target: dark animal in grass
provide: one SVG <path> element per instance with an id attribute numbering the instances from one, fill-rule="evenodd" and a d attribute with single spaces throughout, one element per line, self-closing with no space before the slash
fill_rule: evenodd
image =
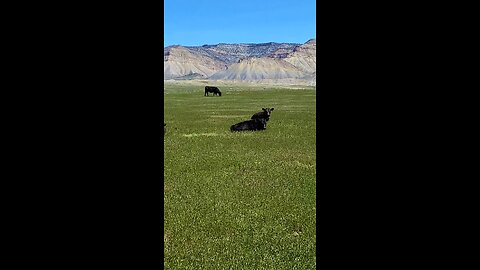
<path id="1" fill-rule="evenodd" d="M 232 125 L 230 129 L 232 132 L 237 131 L 248 131 L 265 130 L 266 128 L 266 120 L 262 118 L 257 119 L 249 120 Z"/>
<path id="2" fill-rule="evenodd" d="M 164 122 L 164 136 L 166 132 L 166 126 L 165 128 L 166 124 Z"/>
<path id="3" fill-rule="evenodd" d="M 271 113 L 274 109 L 275 108 L 262 108 L 262 112 L 258 112 L 254 114 L 251 118 L 252 119 L 256 119 L 263 118 L 267 120 L 265 121 L 268 121 Z"/>
<path id="4" fill-rule="evenodd" d="M 205 92 L 204 96 L 208 96 L 208 93 L 213 93 L 214 97 L 216 95 L 220 96 L 222 95 L 221 92 L 218 87 L 212 86 L 205 86 Z"/>

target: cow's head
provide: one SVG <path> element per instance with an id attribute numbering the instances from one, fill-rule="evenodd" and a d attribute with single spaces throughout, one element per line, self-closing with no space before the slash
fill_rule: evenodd
<path id="1" fill-rule="evenodd" d="M 262 109 L 268 117 L 269 115 L 270 117 L 271 112 L 275 109 L 273 108 L 262 108 Z"/>

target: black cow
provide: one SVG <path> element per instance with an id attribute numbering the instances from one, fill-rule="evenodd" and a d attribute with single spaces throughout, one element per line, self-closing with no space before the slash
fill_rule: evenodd
<path id="1" fill-rule="evenodd" d="M 247 131 L 252 130 L 250 131 L 261 130 L 265 130 L 266 128 L 266 120 L 263 118 L 259 118 L 257 119 L 249 120 L 245 121 L 232 125 L 230 129 L 232 132 L 237 131 Z"/>
<path id="2" fill-rule="evenodd" d="M 208 96 L 208 93 L 213 93 L 214 97 L 216 95 L 220 96 L 222 95 L 221 92 L 218 87 L 212 86 L 205 86 L 205 92 L 204 96 Z"/>
<path id="3" fill-rule="evenodd" d="M 263 118 L 267 120 L 265 121 L 268 121 L 271 113 L 274 109 L 275 108 L 262 108 L 263 111 L 262 112 L 258 112 L 254 114 L 251 118 L 252 119 L 256 119 Z"/>

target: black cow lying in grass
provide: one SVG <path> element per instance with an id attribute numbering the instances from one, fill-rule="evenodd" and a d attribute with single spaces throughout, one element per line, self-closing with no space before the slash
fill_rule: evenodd
<path id="1" fill-rule="evenodd" d="M 210 86 L 205 86 L 205 92 L 204 96 L 208 96 L 208 93 L 213 93 L 214 97 L 216 95 L 221 96 L 221 93 L 218 87 Z"/>
<path id="2" fill-rule="evenodd" d="M 265 130 L 266 128 L 266 121 L 263 117 L 258 119 L 248 120 L 232 125 L 230 129 L 232 132 L 237 131 L 246 131 Z"/>
<path id="3" fill-rule="evenodd" d="M 262 108 L 263 111 L 262 112 L 258 112 L 254 114 L 251 118 L 252 119 L 256 119 L 263 118 L 267 121 L 268 121 L 271 113 L 274 109 L 275 108 Z"/>
<path id="4" fill-rule="evenodd" d="M 164 136 L 166 132 L 166 126 L 165 128 L 166 124 L 164 122 Z"/>

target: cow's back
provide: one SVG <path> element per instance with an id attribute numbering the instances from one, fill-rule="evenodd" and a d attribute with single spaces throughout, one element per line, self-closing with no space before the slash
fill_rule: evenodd
<path id="1" fill-rule="evenodd" d="M 212 86 L 205 86 L 205 90 L 208 91 L 219 91 L 218 87 Z"/>

